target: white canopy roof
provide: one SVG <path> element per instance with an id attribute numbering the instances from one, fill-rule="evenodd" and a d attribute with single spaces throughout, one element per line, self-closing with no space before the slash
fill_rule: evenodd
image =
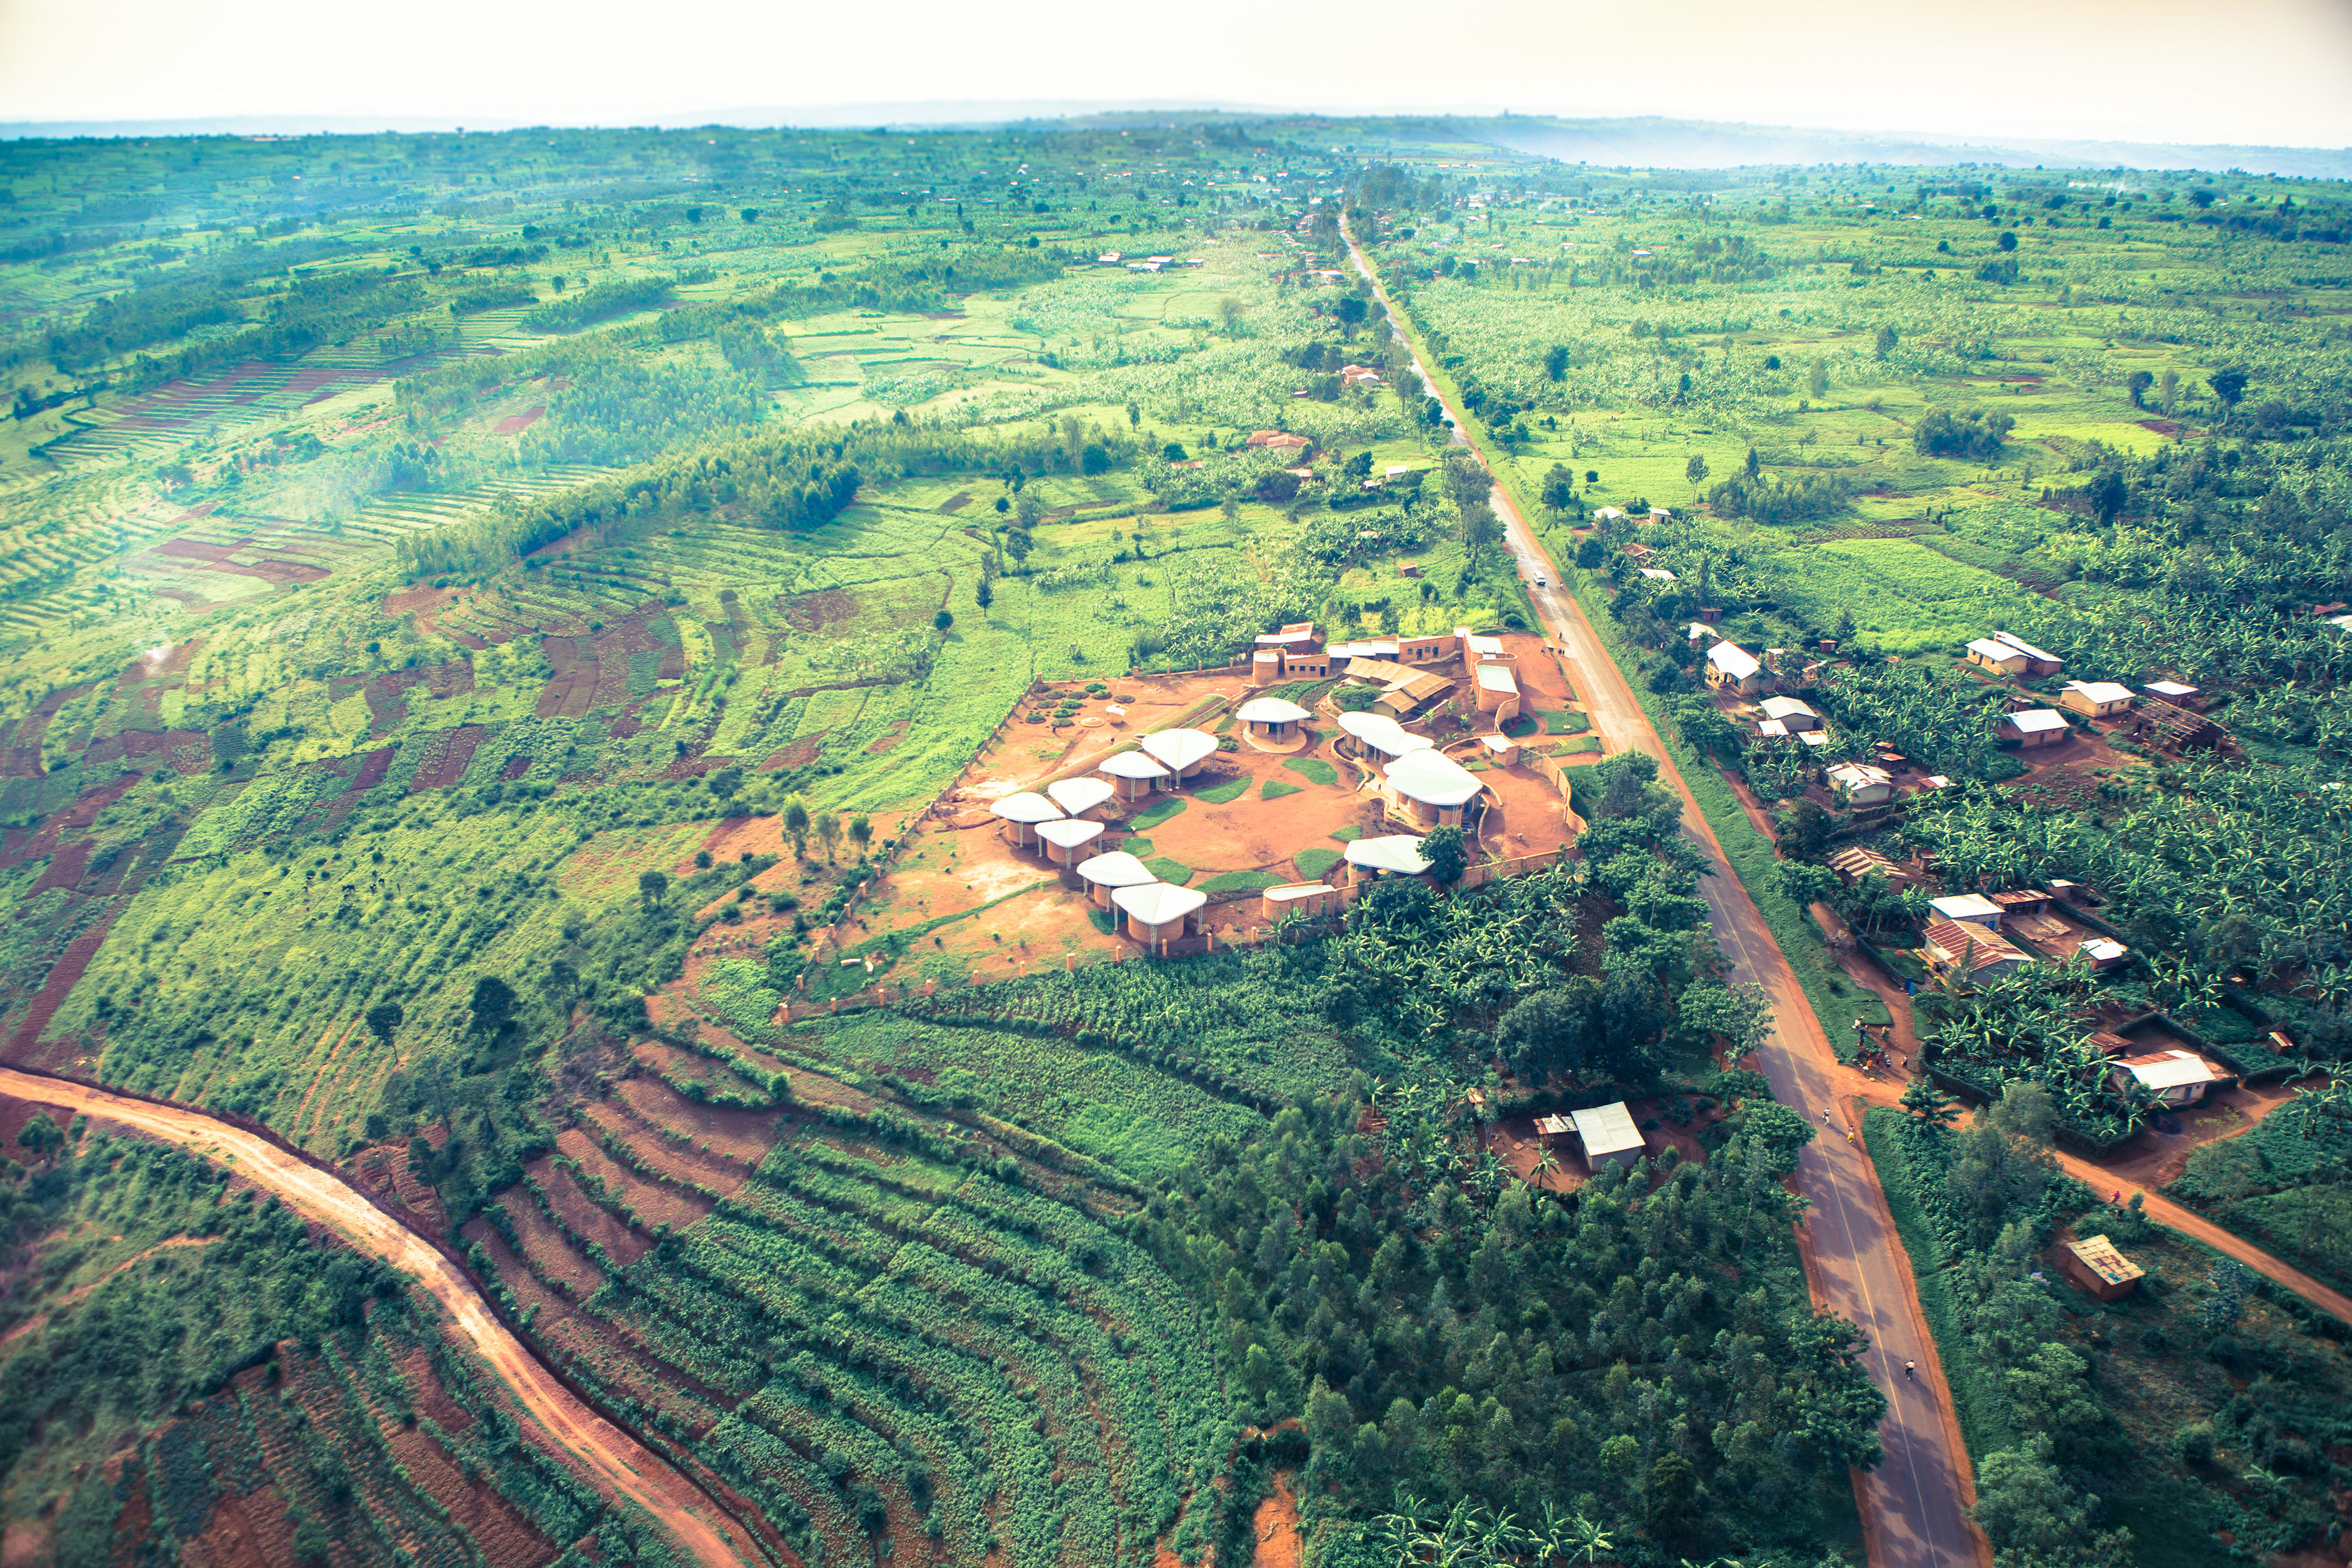
<path id="1" fill-rule="evenodd" d="M 2169 679 L 2147 682 L 2143 689 L 2160 697 L 2171 700 L 2196 695 L 2200 688 Z"/>
<path id="2" fill-rule="evenodd" d="M 1644 1142 L 1625 1102 L 1620 1102 L 1570 1112 L 1570 1119 L 1589 1157 L 1644 1148 Z"/>
<path id="3" fill-rule="evenodd" d="M 1409 732 L 1391 716 L 1369 711 L 1341 713 L 1337 720 L 1340 729 L 1364 744 L 1397 758 L 1408 752 L 1434 749 L 1434 742 L 1426 737 Z"/>
<path id="4" fill-rule="evenodd" d="M 1417 875 L 1426 870 L 1430 863 L 1419 853 L 1420 838 L 1407 834 L 1352 840 L 1346 847 L 1343 858 L 1351 865 L 1410 875 Z"/>
<path id="5" fill-rule="evenodd" d="M 1113 786 L 1099 778 L 1081 777 L 1056 781 L 1046 784 L 1045 793 L 1068 814 L 1075 816 L 1108 800 L 1114 792 Z"/>
<path id="6" fill-rule="evenodd" d="M 1145 752 L 1171 769 L 1181 771 L 1202 761 L 1217 750 L 1216 738 L 1203 731 L 1189 729 L 1171 729 L 1143 737 L 1139 744 Z"/>
<path id="7" fill-rule="evenodd" d="M 1480 738 L 1481 743 L 1489 753 L 1499 756 L 1517 749 L 1519 744 L 1515 739 L 1500 734 L 1487 734 Z"/>
<path id="8" fill-rule="evenodd" d="M 1443 807 L 1461 805 L 1479 794 L 1484 786 L 1475 776 L 1434 750 L 1412 752 L 1384 765 L 1384 772 L 1403 795 L 1424 804 Z"/>
<path id="9" fill-rule="evenodd" d="M 1072 849 L 1089 841 L 1103 833 L 1105 825 L 1097 821 L 1063 818 L 1036 825 L 1038 837 L 1058 848 Z"/>
<path id="10" fill-rule="evenodd" d="M 1097 771 L 1119 777 L 1132 779 L 1155 779 L 1165 775 L 1170 770 L 1153 758 L 1139 751 L 1118 752 L 1098 764 Z"/>
<path id="11" fill-rule="evenodd" d="M 1147 884 L 1115 888 L 1111 896 L 1115 905 L 1146 925 L 1157 926 L 1171 923 L 1206 906 L 1207 895 L 1201 891 L 1154 880 Z"/>
<path id="12" fill-rule="evenodd" d="M 1481 689 L 1516 694 L 1518 690 L 1515 676 L 1509 667 L 1498 664 L 1479 665 L 1476 671 L 1477 683 Z"/>
<path id="13" fill-rule="evenodd" d="M 1123 851 L 1108 851 L 1077 864 L 1075 868 L 1078 875 L 1089 882 L 1120 889 L 1156 882 L 1159 879 L 1135 855 Z"/>
<path id="14" fill-rule="evenodd" d="M 1312 883 L 1284 885 L 1265 889 L 1264 895 L 1266 900 L 1276 903 L 1285 903 L 1336 891 L 1332 886 L 1326 883 Z"/>
<path id="15" fill-rule="evenodd" d="M 1064 817 L 1065 814 L 1060 806 L 1044 795 L 1025 791 L 1009 795 L 995 803 L 992 809 L 997 817 L 1025 825 L 1037 824 Z"/>
<path id="16" fill-rule="evenodd" d="M 1246 722 L 1275 723 L 1294 722 L 1310 718 L 1308 710 L 1295 703 L 1280 698 L 1268 696 L 1254 699 L 1243 704 L 1236 710 L 1236 717 Z"/>
<path id="17" fill-rule="evenodd" d="M 1655 567 L 1644 567 L 1640 569 L 1640 574 L 1647 579 L 1672 583 L 1677 581 L 1676 575 L 1668 569 Z"/>

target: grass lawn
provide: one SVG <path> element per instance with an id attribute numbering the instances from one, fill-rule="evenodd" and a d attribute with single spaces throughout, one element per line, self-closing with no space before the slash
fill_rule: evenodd
<path id="1" fill-rule="evenodd" d="M 1534 715 L 1542 721 L 1545 733 L 1554 735 L 1570 735 L 1582 733 L 1588 730 L 1590 722 L 1588 716 L 1580 712 L 1563 710 L 1544 710 Z"/>
<path id="2" fill-rule="evenodd" d="M 1167 857 L 1156 857 L 1144 861 L 1146 868 L 1162 880 L 1173 885 L 1185 885 L 1194 873 L 1192 868 Z"/>
<path id="3" fill-rule="evenodd" d="M 1257 891 L 1281 884 L 1283 879 L 1269 873 L 1257 871 L 1234 871 L 1217 875 L 1201 884 L 1201 890 L 1213 895 L 1229 893 Z"/>
<path id="4" fill-rule="evenodd" d="M 1344 859 L 1342 852 L 1318 847 L 1299 850 L 1291 859 L 1303 878 L 1311 880 L 1320 880 Z"/>
<path id="5" fill-rule="evenodd" d="M 1339 781 L 1338 772 L 1330 763 L 1314 757 L 1293 757 L 1285 760 L 1283 766 L 1300 774 L 1315 784 L 1326 785 L 1336 785 Z"/>
<path id="6" fill-rule="evenodd" d="M 1148 837 L 1131 837 L 1126 840 L 1122 847 L 1123 850 L 1140 858 L 1148 857 L 1153 852 L 1154 847 L 1153 841 Z"/>
<path id="7" fill-rule="evenodd" d="M 1293 793 L 1302 793 L 1305 786 L 1268 778 L 1261 785 L 1259 794 L 1261 800 L 1273 800 Z"/>
<path id="8" fill-rule="evenodd" d="M 1130 819 L 1130 826 L 1137 830 L 1146 830 L 1158 826 L 1185 811 L 1189 803 L 1183 797 L 1169 796 L 1148 807 Z"/>
<path id="9" fill-rule="evenodd" d="M 1247 792 L 1252 782 L 1249 776 L 1244 775 L 1196 792 L 1195 797 L 1206 804 L 1222 805 L 1233 802 Z"/>
<path id="10" fill-rule="evenodd" d="M 1356 841 L 1363 837 L 1362 829 L 1355 825 L 1349 825 L 1332 832 L 1329 837 L 1338 841 L 1344 843 Z"/>

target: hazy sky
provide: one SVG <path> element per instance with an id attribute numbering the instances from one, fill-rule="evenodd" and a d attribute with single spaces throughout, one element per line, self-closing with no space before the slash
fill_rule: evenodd
<path id="1" fill-rule="evenodd" d="M 0 0 L 0 121 L 142 120 L 265 114 L 400 115 L 452 121 L 608 123 L 761 107 L 1101 100 L 1339 109 L 1443 109 L 1668 117 L 1951 134 L 2352 147 L 2352 0 L 1462 0 L 1313 5 L 1131 0 L 892 0 L 814 5 L 785 0 Z"/>

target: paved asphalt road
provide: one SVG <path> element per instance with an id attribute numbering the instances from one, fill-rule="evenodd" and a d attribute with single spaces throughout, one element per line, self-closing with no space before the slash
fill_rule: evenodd
<path id="1" fill-rule="evenodd" d="M 1707 854 L 1715 874 L 1700 879 L 1714 933 L 1739 981 L 1761 985 L 1771 999 L 1777 1025 L 1758 1062 L 1779 1100 L 1821 1124 L 1825 1109 L 1833 1121 L 1801 1155 L 1796 1187 L 1811 1205 L 1804 1225 L 1809 1276 L 1817 1302 L 1857 1324 L 1869 1343 L 1864 1363 L 1890 1404 L 1881 1432 L 1885 1460 L 1856 1481 L 1873 1568 L 1977 1568 L 1989 1555 L 1963 1510 L 1973 1487 L 1937 1363 L 1919 1312 L 1912 1275 L 1861 1142 L 1846 1141 L 1853 1112 L 1836 1104 L 1835 1056 L 1756 906 L 1727 864 L 1654 731 L 1576 601 L 1557 587 L 1561 575 L 1499 484 L 1491 498 L 1548 634 L 1607 750 L 1638 749 L 1658 759 L 1661 777 L 1685 794 L 1685 828 Z M 1446 399 L 1456 443 L 1465 442 L 1464 414 Z M 1368 261 L 1350 240 L 1355 265 L 1381 288 Z M 1901 1375 L 1906 1360 L 1919 1363 L 1915 1380 Z"/>

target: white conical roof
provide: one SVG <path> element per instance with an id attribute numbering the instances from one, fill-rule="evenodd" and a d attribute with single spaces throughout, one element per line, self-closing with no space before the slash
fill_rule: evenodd
<path id="1" fill-rule="evenodd" d="M 1368 711 L 1340 713 L 1338 721 L 1342 731 L 1364 743 L 1396 758 L 1412 752 L 1433 749 L 1434 742 L 1428 738 L 1408 731 L 1391 716 Z"/>
<path id="2" fill-rule="evenodd" d="M 992 811 L 1000 818 L 1026 825 L 1035 824 L 1060 818 L 1065 815 L 1061 807 L 1043 795 L 1031 792 L 1021 792 L 1004 797 L 993 805 Z"/>
<path id="3" fill-rule="evenodd" d="M 1038 824 L 1035 828 L 1040 838 L 1059 848 L 1070 849 L 1089 841 L 1103 832 L 1105 824 L 1096 821 L 1062 818 Z"/>
<path id="4" fill-rule="evenodd" d="M 1477 778 L 1450 759 L 1433 750 L 1412 752 L 1385 765 L 1384 772 L 1406 797 L 1442 808 L 1460 805 L 1475 797 L 1484 788 Z"/>
<path id="5" fill-rule="evenodd" d="M 1310 717 L 1309 711 L 1301 706 L 1280 698 L 1268 696 L 1254 699 L 1243 704 L 1236 711 L 1236 717 L 1246 722 L 1276 723 L 1299 721 Z"/>
<path id="6" fill-rule="evenodd" d="M 1409 834 L 1357 839 L 1345 846 L 1344 859 L 1351 865 L 1410 875 L 1417 875 L 1428 869 L 1429 863 L 1420 852 L 1421 839 Z"/>
<path id="7" fill-rule="evenodd" d="M 1171 923 L 1204 907 L 1208 899 L 1204 892 L 1154 880 L 1150 884 L 1116 888 L 1110 896 L 1115 905 L 1146 925 L 1156 926 Z"/>
<path id="8" fill-rule="evenodd" d="M 1139 743 L 1143 750 L 1172 769 L 1181 771 L 1202 761 L 1217 751 L 1215 737 L 1201 731 L 1187 729 L 1171 729 L 1143 737 Z"/>
<path id="9" fill-rule="evenodd" d="M 1153 758 L 1139 751 L 1118 752 L 1098 764 L 1098 771 L 1121 778 L 1150 780 L 1164 776 L 1170 770 Z"/>
<path id="10" fill-rule="evenodd" d="M 1075 868 L 1077 874 L 1089 882 L 1120 889 L 1156 882 L 1158 879 L 1137 856 L 1122 851 L 1108 851 L 1095 856 L 1077 864 Z"/>
<path id="11" fill-rule="evenodd" d="M 1098 778 L 1084 777 L 1057 781 L 1048 784 L 1044 792 L 1070 816 L 1076 816 L 1108 799 L 1114 792 L 1114 786 Z"/>

